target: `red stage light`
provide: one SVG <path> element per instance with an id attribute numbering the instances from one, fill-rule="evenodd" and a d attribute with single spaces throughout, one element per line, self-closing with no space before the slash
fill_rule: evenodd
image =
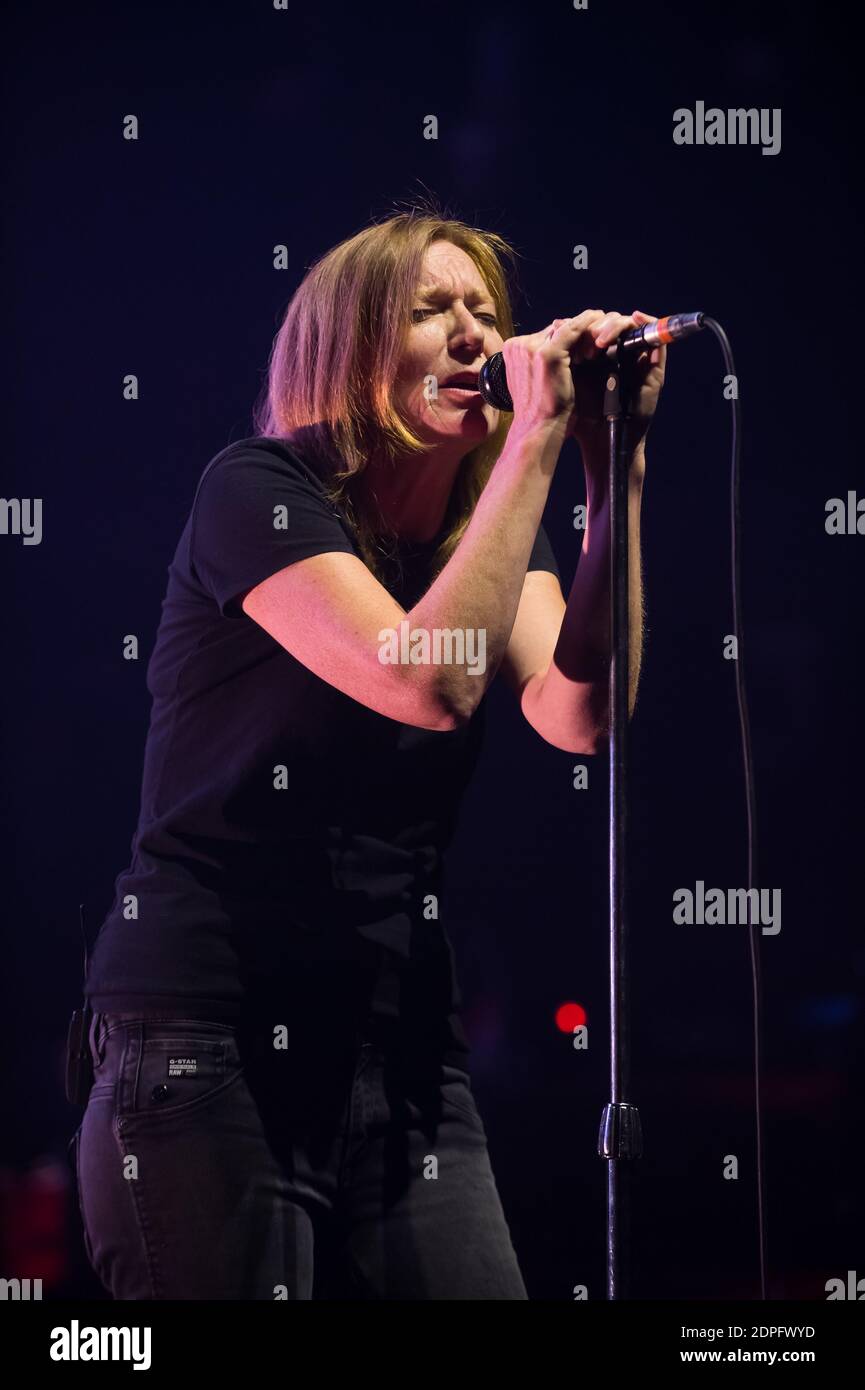
<path id="1" fill-rule="evenodd" d="M 584 1007 L 571 1001 L 560 1005 L 556 1012 L 555 1019 L 556 1025 L 560 1031 L 571 1034 L 577 1026 L 585 1025 L 587 1016 Z"/>

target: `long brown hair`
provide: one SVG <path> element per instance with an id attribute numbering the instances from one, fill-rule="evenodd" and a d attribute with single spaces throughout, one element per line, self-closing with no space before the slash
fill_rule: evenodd
<path id="1" fill-rule="evenodd" d="M 508 278 L 515 272 L 516 251 L 496 233 L 474 228 L 435 209 L 415 207 L 370 225 L 333 248 L 311 266 L 290 301 L 270 354 L 266 385 L 254 413 L 254 427 L 259 435 L 281 438 L 312 454 L 329 497 L 340 507 L 354 531 L 364 561 L 380 578 L 383 560 L 395 538 L 384 534 L 381 519 L 373 515 L 357 484 L 374 450 L 386 457 L 425 452 L 434 447 L 418 438 L 395 408 L 392 391 L 426 250 L 435 240 L 450 240 L 474 260 L 495 302 L 500 334 L 505 339 L 514 333 Z M 444 535 L 432 564 L 436 573 L 454 551 L 505 442 L 512 416 L 501 416 L 493 434 L 462 460 L 447 507 Z"/>

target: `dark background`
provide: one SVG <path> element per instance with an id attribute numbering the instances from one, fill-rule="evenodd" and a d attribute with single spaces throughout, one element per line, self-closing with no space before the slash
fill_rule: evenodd
<path id="1" fill-rule="evenodd" d="M 659 313 L 703 309 L 724 322 L 736 353 L 745 423 L 743 479 L 745 635 L 760 828 L 760 884 L 783 890 L 782 932 L 763 938 L 770 1295 L 822 1299 L 826 1279 L 865 1269 L 862 1218 L 863 976 L 859 625 L 865 536 L 826 536 L 825 501 L 865 487 L 858 435 L 862 407 L 855 325 L 861 314 L 857 52 L 824 8 L 783 4 L 571 3 L 273 6 L 262 3 L 59 4 L 8 7 L 3 101 L 6 295 L 3 496 L 43 497 L 43 544 L 3 536 L 2 898 L 6 1000 L 2 1021 L 2 1274 L 46 1275 L 47 1293 L 102 1295 L 83 1258 L 64 1150 L 80 1115 L 62 1096 L 64 1029 L 81 987 L 80 901 L 92 940 L 129 856 L 149 706 L 144 681 L 169 563 L 201 469 L 227 443 L 251 433 L 250 412 L 284 306 L 311 260 L 400 201 L 431 192 L 463 219 L 501 232 L 521 251 L 519 331 L 589 307 Z M 745 885 L 744 793 L 732 666 L 720 653 L 732 625 L 729 552 L 729 413 L 719 349 L 708 334 L 672 350 L 660 412 L 651 430 L 643 517 L 648 636 L 633 736 L 631 878 L 634 1086 L 647 1142 L 634 1190 L 634 1295 L 645 1298 L 755 1297 L 757 1282 L 750 964 L 745 927 L 674 926 L 670 902 L 676 887 Z M 573 757 L 543 744 L 496 685 L 482 765 L 465 803 L 443 915 L 459 955 L 478 1099 L 515 1244 L 532 1298 L 567 1300 L 578 1282 L 603 1299 L 605 1166 L 594 1149 L 607 1088 L 606 760 L 591 760 L 588 792 L 571 788 Z M 782 152 L 765 157 L 757 146 L 675 147 L 672 112 L 705 105 L 782 108 Z M 565 446 L 545 517 L 568 591 L 581 539 L 570 520 L 584 493 L 579 452 Z M 554 1024 L 555 1008 L 571 999 L 588 1012 L 590 1050 L 579 1054 Z M 141 660 L 121 659 L 124 634 L 140 635 Z M 121 399 L 127 372 L 140 377 L 140 401 Z M 721 1179 L 725 1154 L 739 1155 L 739 1181 Z M 574 244 L 589 246 L 589 270 L 572 269 Z M 126 114 L 140 117 L 138 142 L 121 138 Z M 272 269 L 273 246 L 288 245 L 288 271 Z M 439 117 L 438 141 L 422 138 L 426 115 Z"/>

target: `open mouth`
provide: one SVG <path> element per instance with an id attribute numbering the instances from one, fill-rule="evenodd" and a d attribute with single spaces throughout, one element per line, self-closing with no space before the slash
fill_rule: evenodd
<path id="1" fill-rule="evenodd" d="M 478 394 L 478 374 L 466 372 L 452 377 L 440 384 L 439 390 L 448 390 L 468 395 Z"/>

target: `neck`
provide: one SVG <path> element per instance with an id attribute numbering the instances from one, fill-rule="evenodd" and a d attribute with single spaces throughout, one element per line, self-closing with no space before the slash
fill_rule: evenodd
<path id="1" fill-rule="evenodd" d="M 401 539 L 422 543 L 433 538 L 441 528 L 453 486 L 464 452 L 450 451 L 443 456 L 438 451 L 421 456 L 413 455 L 393 460 L 370 459 L 363 474 L 364 495 L 377 507 L 382 525 Z"/>

